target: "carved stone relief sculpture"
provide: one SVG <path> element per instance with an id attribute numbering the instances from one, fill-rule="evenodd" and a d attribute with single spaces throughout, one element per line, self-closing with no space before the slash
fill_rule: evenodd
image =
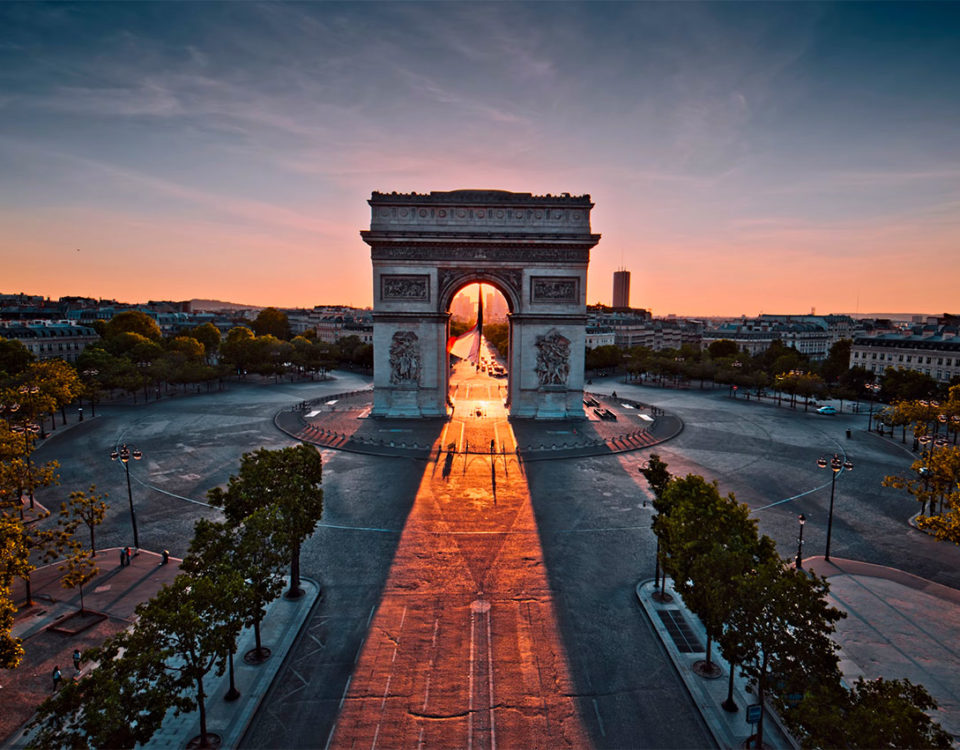
<path id="1" fill-rule="evenodd" d="M 390 349 L 390 363 L 391 369 L 390 382 L 395 385 L 411 384 L 415 385 L 419 384 L 421 365 L 420 349 L 418 337 L 413 331 L 398 331 L 393 334 Z"/>
<path id="2" fill-rule="evenodd" d="M 531 277 L 531 297 L 534 302 L 558 302 L 563 301 L 578 302 L 579 296 L 579 279 L 575 277 Z"/>
<path id="3" fill-rule="evenodd" d="M 429 300 L 429 275 L 382 275 L 381 280 L 381 300 Z"/>
<path id="4" fill-rule="evenodd" d="M 566 385 L 570 368 L 569 362 L 570 346 L 570 340 L 556 331 L 552 331 L 544 336 L 538 336 L 536 340 L 537 354 L 537 364 L 535 370 L 538 376 L 540 385 Z"/>

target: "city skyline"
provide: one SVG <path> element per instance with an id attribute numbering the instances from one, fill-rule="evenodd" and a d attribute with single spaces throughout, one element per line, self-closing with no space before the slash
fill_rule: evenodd
<path id="1" fill-rule="evenodd" d="M 369 193 L 489 188 L 538 193 L 591 193 L 594 231 L 604 235 L 591 257 L 586 302 L 610 302 L 612 273 L 621 265 L 632 272 L 631 303 L 660 315 L 750 315 L 765 311 L 873 312 L 894 309 L 935 315 L 953 308 L 960 267 L 960 137 L 955 128 L 960 104 L 953 92 L 960 55 L 953 39 L 960 8 L 950 4 L 328 4 L 8 4 L 0 8 L 0 208 L 5 291 L 139 300 L 211 298 L 246 304 L 308 307 L 330 301 L 364 307 L 372 303 L 370 257 L 358 233 L 369 224 Z"/>

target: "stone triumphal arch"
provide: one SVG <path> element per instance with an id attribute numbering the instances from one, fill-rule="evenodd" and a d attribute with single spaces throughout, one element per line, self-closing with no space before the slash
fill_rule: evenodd
<path id="1" fill-rule="evenodd" d="M 582 404 L 586 310 L 586 278 L 590 250 L 601 238 L 590 231 L 591 196 L 542 196 L 493 190 L 462 190 L 450 192 L 371 194 L 371 228 L 360 233 L 371 248 L 374 290 L 374 417 L 439 417 L 448 415 L 448 310 L 455 294 L 468 284 L 478 282 L 496 287 L 507 299 L 510 337 L 508 403 L 512 416 L 547 419 L 584 416 Z"/>

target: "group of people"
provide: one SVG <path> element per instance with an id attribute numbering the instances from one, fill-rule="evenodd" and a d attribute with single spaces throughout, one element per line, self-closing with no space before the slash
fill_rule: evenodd
<path id="1" fill-rule="evenodd" d="M 82 653 L 78 648 L 75 648 L 72 656 L 75 669 L 74 680 L 76 680 L 80 675 L 81 671 Z M 55 666 L 52 673 L 53 689 L 56 692 L 59 688 L 63 678 L 59 666 Z"/>

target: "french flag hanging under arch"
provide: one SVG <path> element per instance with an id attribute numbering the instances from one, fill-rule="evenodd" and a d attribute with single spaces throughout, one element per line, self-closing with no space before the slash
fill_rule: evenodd
<path id="1" fill-rule="evenodd" d="M 477 319 L 476 325 L 465 333 L 457 337 L 449 337 L 447 345 L 447 352 L 461 359 L 471 361 L 479 368 L 480 350 L 482 338 L 483 304 L 483 291 L 480 283 Z"/>

